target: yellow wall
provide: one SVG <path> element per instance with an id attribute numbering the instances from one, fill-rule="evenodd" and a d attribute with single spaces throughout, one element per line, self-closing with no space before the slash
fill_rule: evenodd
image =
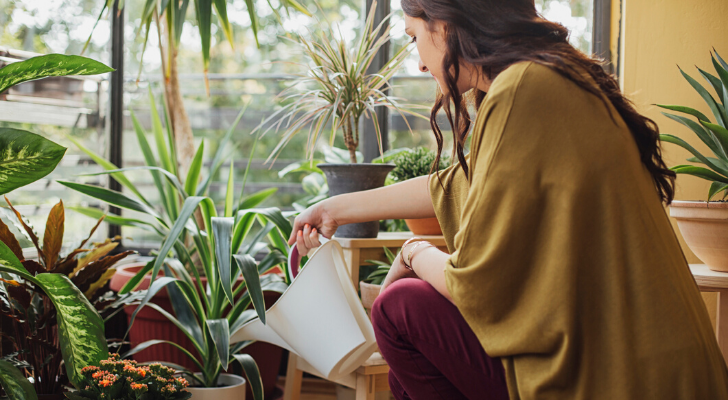
<path id="1" fill-rule="evenodd" d="M 624 91 L 636 104 L 640 111 L 657 122 L 662 133 L 676 134 L 702 151 L 708 150 L 689 130 L 661 115 L 659 109 L 651 104 L 673 104 L 691 106 L 712 117 L 710 110 L 701 98 L 680 74 L 677 65 L 700 82 L 705 82 L 694 66 L 714 73 L 709 53 L 714 46 L 724 59 L 728 59 L 728 0 L 622 0 L 621 50 L 619 56 L 621 76 L 620 82 Z M 676 199 L 687 200 L 706 200 L 709 185 L 706 181 L 682 175 L 678 177 Z M 667 142 L 663 147 L 663 155 L 669 166 L 683 164 L 689 153 Z M 674 226 L 689 262 L 694 263 L 700 262 L 686 246 L 673 220 Z M 709 311 L 714 319 L 715 309 L 715 295 L 704 294 Z M 613 19 L 617 20 L 621 16 L 613 12 Z"/>

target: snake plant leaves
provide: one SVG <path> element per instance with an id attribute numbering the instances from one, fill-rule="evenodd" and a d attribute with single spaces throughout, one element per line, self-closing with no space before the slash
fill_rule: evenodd
<path id="1" fill-rule="evenodd" d="M 216 319 L 207 320 L 207 326 L 216 348 L 220 363 L 224 370 L 227 371 L 229 358 L 230 336 L 229 325 L 228 320 L 224 318 Z"/>
<path id="2" fill-rule="evenodd" d="M 728 177 L 728 170 L 725 169 L 717 165 L 705 157 L 693 147 L 686 142 L 680 138 L 673 135 L 665 134 L 660 134 L 660 140 L 662 141 L 671 143 L 676 144 L 682 147 L 690 152 L 696 157 L 704 164 L 708 166 L 713 170 L 718 172 L 724 176 Z"/>
<path id="3" fill-rule="evenodd" d="M 86 75 L 94 75 L 114 71 L 114 69 L 92 59 L 79 56 L 55 54 L 50 54 L 31 58 L 27 60 L 10 64 L 0 69 L 0 93 L 14 85 L 24 82 L 51 76 Z"/>
<path id="4" fill-rule="evenodd" d="M 66 148 L 40 136 L 26 131 L 9 128 L 0 128 L 0 194 L 4 194 L 38 180 L 52 172 L 65 154 Z"/>
<path id="5" fill-rule="evenodd" d="M 37 396 L 33 387 L 26 377 L 14 366 L 10 362 L 6 361 L 0 360 L 0 385 L 7 395 L 9 400 L 37 400 Z"/>
<path id="6" fill-rule="evenodd" d="M 266 318 L 265 311 L 266 311 L 263 293 L 261 287 L 257 265 L 253 257 L 247 254 L 241 255 L 236 254 L 232 257 L 236 260 L 245 280 L 255 310 L 262 323 L 266 324 Z"/>
<path id="7" fill-rule="evenodd" d="M 254 400 L 263 400 L 264 394 L 262 380 L 258 367 L 253 358 L 247 354 L 233 354 L 233 357 L 239 362 L 242 367 L 247 379 L 251 386 L 251 390 L 253 394 Z"/>
<path id="8" fill-rule="evenodd" d="M 234 305 L 234 298 L 232 293 L 231 268 L 232 240 L 234 218 L 230 217 L 212 217 L 212 231 L 214 236 L 216 264 L 219 277 L 224 293 L 231 305 Z"/>

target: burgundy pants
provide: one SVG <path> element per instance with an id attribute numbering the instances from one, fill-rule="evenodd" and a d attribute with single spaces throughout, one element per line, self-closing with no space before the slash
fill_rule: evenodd
<path id="1" fill-rule="evenodd" d="M 382 355 L 390 366 L 389 379 L 390 389 L 397 400 L 410 399 L 421 400 L 438 399 L 450 400 L 463 399 L 509 399 L 501 360 L 491 358 L 485 353 L 477 338 L 455 306 L 440 294 L 428 283 L 418 279 L 402 279 L 391 285 L 375 302 L 372 311 L 372 319 L 378 345 Z"/>

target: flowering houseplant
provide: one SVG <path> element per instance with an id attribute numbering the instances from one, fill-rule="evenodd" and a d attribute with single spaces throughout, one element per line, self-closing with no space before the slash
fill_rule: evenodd
<path id="1" fill-rule="evenodd" d="M 94 366 L 86 366 L 82 371 L 85 387 L 77 392 L 66 393 L 67 398 L 73 400 L 162 400 L 182 400 L 190 398 L 191 394 L 184 389 L 189 385 L 184 378 L 174 376 L 174 370 L 157 363 L 146 366 L 139 366 L 135 361 L 121 360 L 119 354 L 112 354 L 109 359 L 100 362 L 100 367 Z"/>

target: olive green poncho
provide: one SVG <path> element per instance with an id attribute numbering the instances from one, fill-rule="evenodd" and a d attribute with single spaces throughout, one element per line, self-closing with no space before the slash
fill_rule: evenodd
<path id="1" fill-rule="evenodd" d="M 728 399 L 728 371 L 717 344 L 703 301 L 660 201 L 655 185 L 641 162 L 632 134 L 615 109 L 547 66 L 528 62 L 515 64 L 497 76 L 477 114 L 469 157 L 470 181 L 457 165 L 440 173 L 446 192 L 433 174 L 430 188 L 435 209 L 452 255 L 446 268 L 447 289 L 489 356 L 502 358 L 511 399 Z"/>

